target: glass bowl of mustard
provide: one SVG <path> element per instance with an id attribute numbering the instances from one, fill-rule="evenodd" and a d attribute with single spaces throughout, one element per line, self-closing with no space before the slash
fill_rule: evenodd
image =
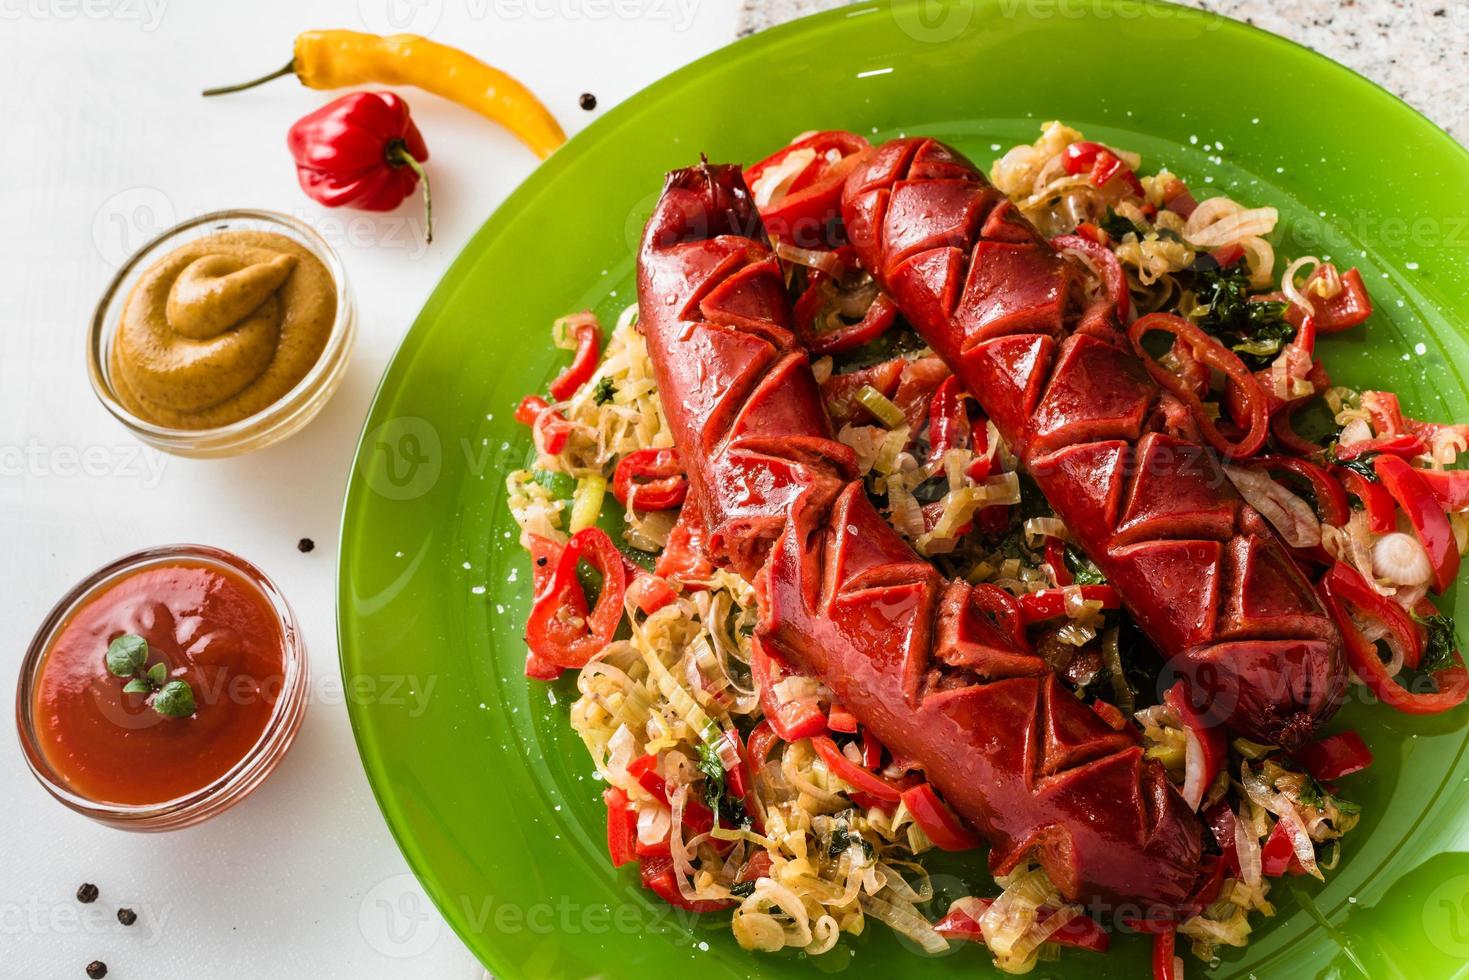
<path id="1" fill-rule="evenodd" d="M 302 429 L 327 402 L 343 378 L 356 333 L 356 309 L 341 261 L 329 243 L 309 225 L 288 215 L 264 210 L 239 209 L 205 214 L 176 225 L 143 246 L 118 271 L 97 304 L 88 335 L 87 358 L 91 383 L 103 406 L 144 443 L 177 455 L 205 458 L 236 455 L 264 448 Z"/>

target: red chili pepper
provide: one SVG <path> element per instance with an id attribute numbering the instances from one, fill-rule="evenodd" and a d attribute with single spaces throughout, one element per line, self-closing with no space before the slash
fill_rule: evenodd
<path id="1" fill-rule="evenodd" d="M 556 574 L 565 546 L 556 541 L 537 535 L 527 535 L 527 543 L 532 559 L 533 588 L 536 595 L 540 595 Z M 534 649 L 528 647 L 525 674 L 529 678 L 541 680 L 554 680 L 560 677 L 562 668 L 539 655 Z M 585 596 L 580 589 L 568 591 L 563 597 L 571 614 L 582 616 L 586 614 Z"/>
<path id="2" fill-rule="evenodd" d="M 1092 704 L 1093 710 L 1107 725 L 1115 731 L 1124 731 L 1128 724 L 1126 717 L 1118 707 L 1100 699 L 1095 699 Z"/>
<path id="3" fill-rule="evenodd" d="M 1144 189 L 1133 171 L 1114 152 L 1098 143 L 1087 141 L 1079 141 L 1068 146 L 1064 152 L 1064 163 L 1067 173 L 1073 175 L 1090 172 L 1090 183 L 1100 189 L 1115 177 L 1120 177 L 1135 197 L 1145 197 Z"/>
<path id="4" fill-rule="evenodd" d="M 555 455 L 561 452 L 569 438 L 572 426 L 560 413 L 550 409 L 549 403 L 542 397 L 533 394 L 525 396 L 515 410 L 514 417 L 519 422 L 530 426 L 538 451 L 548 455 Z"/>
<path id="5" fill-rule="evenodd" d="M 1362 406 L 1368 410 L 1371 417 L 1374 431 L 1384 435 L 1398 435 L 1408 430 L 1407 423 L 1401 409 L 1399 399 L 1395 393 L 1382 391 L 1364 391 L 1362 397 Z"/>
<path id="6" fill-rule="evenodd" d="M 787 701 L 778 700 L 774 687 L 786 674 L 783 666 L 772 657 L 758 638 L 752 640 L 752 677 L 759 691 L 759 699 L 765 719 L 769 721 L 774 732 L 782 739 L 789 742 L 824 733 L 827 729 L 827 719 L 821 708 L 819 699 L 812 694 Z"/>
<path id="7" fill-rule="evenodd" d="M 1119 323 L 1126 323 L 1130 308 L 1130 292 L 1127 278 L 1115 253 L 1107 246 L 1078 235 L 1062 235 L 1051 239 L 1052 247 L 1063 250 L 1072 250 L 1083 256 L 1098 268 L 1109 295 L 1113 299 Z"/>
<path id="8" fill-rule="evenodd" d="M 1281 472 L 1289 473 L 1308 481 L 1316 500 L 1318 516 L 1326 523 L 1338 526 L 1346 525 L 1350 518 L 1350 504 L 1341 483 L 1325 468 L 1312 462 L 1294 457 L 1278 455 L 1264 455 L 1249 461 L 1250 466 L 1270 473 Z"/>
<path id="9" fill-rule="evenodd" d="M 1361 736 L 1353 730 L 1331 735 L 1306 745 L 1296 751 L 1293 756 L 1311 775 L 1319 783 L 1329 782 L 1363 770 L 1370 766 L 1373 760 L 1373 755 Z"/>
<path id="10" fill-rule="evenodd" d="M 1096 225 L 1090 222 L 1083 222 L 1077 225 L 1074 234 L 1098 245 L 1106 245 L 1110 239 L 1106 232 Z"/>
<path id="11" fill-rule="evenodd" d="M 767 718 L 762 718 L 761 722 L 752 730 L 746 742 L 746 758 L 752 771 L 758 771 L 768 759 L 771 749 L 783 740 L 775 731 Z"/>
<path id="12" fill-rule="evenodd" d="M 432 241 L 431 202 L 427 177 L 422 166 L 430 154 L 404 100 L 392 93 L 355 92 L 337 99 L 299 119 L 288 131 L 287 145 L 296 164 L 298 180 L 305 194 L 328 207 L 349 206 L 368 211 L 388 211 L 399 205 L 422 179 L 427 241 Z"/>
<path id="13" fill-rule="evenodd" d="M 1469 696 L 1469 674 L 1459 653 L 1455 650 L 1452 664 L 1432 673 L 1438 689 L 1435 693 L 1417 693 L 1404 688 L 1388 673 L 1375 645 L 1368 641 L 1352 620 L 1346 604 L 1362 596 L 1361 589 L 1372 590 L 1353 569 L 1338 563 L 1323 581 L 1321 590 L 1327 607 L 1342 632 L 1348 666 L 1382 702 L 1398 710 L 1412 714 L 1436 714 L 1458 706 Z M 1353 575 L 1360 584 L 1360 590 L 1352 580 Z"/>
<path id="14" fill-rule="evenodd" d="M 613 494 L 621 504 L 637 511 L 656 511 L 669 510 L 681 506 L 688 493 L 688 480 L 681 467 L 675 450 L 667 448 L 644 448 L 628 453 L 618 462 L 613 479 Z"/>
<path id="15" fill-rule="evenodd" d="M 603 795 L 608 814 L 608 828 L 607 835 L 609 854 L 614 867 L 619 867 L 636 859 L 637 831 L 637 811 L 631 808 L 626 793 L 618 787 L 608 787 Z"/>
<path id="16" fill-rule="evenodd" d="M 923 782 L 902 792 L 901 800 L 913 817 L 916 824 L 935 846 L 944 851 L 964 851 L 980 847 L 981 841 L 968 830 L 954 813 L 937 795 L 929 783 Z"/>
<path id="17" fill-rule="evenodd" d="M 1064 946 L 1102 953 L 1110 949 L 1110 937 L 1096 921 L 1085 915 L 1078 915 L 1069 920 L 1062 927 L 1052 934 L 1049 941 Z M 952 910 L 934 925 L 934 929 L 947 940 L 956 942 L 965 941 L 984 943 L 983 931 L 977 920 L 958 910 Z M 976 899 L 976 912 L 982 915 L 993 903 L 993 899 Z M 1041 913 L 1038 921 L 1043 922 L 1055 913 L 1048 910 Z"/>
<path id="18" fill-rule="evenodd" d="M 1029 624 L 1066 615 L 1066 596 L 1072 589 L 1044 589 L 1019 596 L 1018 602 L 1022 623 Z M 1083 599 L 1089 601 L 1100 601 L 1105 609 L 1118 609 L 1121 602 L 1116 591 L 1110 584 L 1080 586 L 1080 594 Z"/>
<path id="19" fill-rule="evenodd" d="M 1397 456 L 1381 455 L 1372 460 L 1374 471 L 1383 485 L 1402 508 L 1427 554 L 1434 571 L 1436 591 L 1442 593 L 1452 585 L 1459 569 L 1460 556 L 1449 519 L 1428 485 L 1414 468 Z"/>
<path id="20" fill-rule="evenodd" d="M 1389 534 L 1396 529 L 1396 505 L 1387 489 L 1381 483 L 1370 480 L 1358 472 L 1342 467 L 1336 467 L 1333 472 L 1342 482 L 1347 492 L 1358 499 L 1362 504 L 1367 516 L 1369 529 L 1376 534 Z"/>
<path id="21" fill-rule="evenodd" d="M 827 247 L 831 219 L 840 217 L 840 196 L 847 176 L 871 148 L 870 143 L 860 135 L 844 131 L 821 131 L 805 136 L 748 168 L 745 173 L 746 184 L 754 189 L 770 170 L 784 164 L 792 154 L 809 150 L 815 155 L 791 182 L 783 195 L 772 200 L 759 210 L 771 238 L 810 248 Z"/>
<path id="22" fill-rule="evenodd" d="M 600 354 L 601 332 L 595 317 L 589 313 L 583 313 L 574 318 L 571 328 L 577 344 L 571 365 L 550 383 L 549 390 L 551 396 L 559 402 L 569 398 L 587 382 L 595 371 Z"/>
<path id="23" fill-rule="evenodd" d="M 811 737 L 811 743 L 819 758 L 824 762 L 831 773 L 850 785 L 856 790 L 883 801 L 895 802 L 900 799 L 901 791 L 898 786 L 850 761 L 829 735 L 816 735 Z"/>
<path id="24" fill-rule="evenodd" d="M 1333 268 L 1329 263 L 1318 266 L 1302 288 L 1302 293 L 1310 303 L 1317 332 L 1324 335 L 1338 333 L 1365 322 L 1371 315 L 1373 308 L 1359 271 L 1354 268 L 1340 275 L 1341 289 L 1329 300 L 1314 293 L 1313 285 Z M 1293 304 L 1287 311 L 1287 320 L 1298 324 L 1306 315 Z"/>
<path id="25" fill-rule="evenodd" d="M 624 559 L 628 580 L 626 597 L 645 614 L 650 615 L 674 601 L 677 597 L 677 590 L 662 577 L 652 574 Z"/>
<path id="26" fill-rule="evenodd" d="M 547 400 L 538 395 L 530 394 L 524 397 L 515 409 L 514 416 L 517 422 L 531 427 L 544 411 L 550 407 Z"/>
<path id="27" fill-rule="evenodd" d="M 1172 314 L 1154 312 L 1135 321 L 1127 332 L 1134 349 L 1155 381 L 1189 407 L 1201 432 L 1213 448 L 1226 457 L 1247 458 L 1256 454 L 1263 445 L 1269 430 L 1270 420 L 1264 392 L 1258 381 L 1237 355 L 1190 321 Z M 1235 386 L 1225 393 L 1240 404 L 1236 419 L 1248 419 L 1249 424 L 1244 433 L 1234 440 L 1225 437 L 1197 393 L 1172 371 L 1160 364 L 1143 345 L 1142 338 L 1154 329 L 1172 334 L 1176 343 L 1182 342 L 1196 361 L 1221 372 Z"/>
<path id="28" fill-rule="evenodd" d="M 1154 934 L 1152 953 L 1153 980 L 1178 980 L 1175 960 L 1176 936 L 1176 928 L 1169 928 Z"/>
<path id="29" fill-rule="evenodd" d="M 1351 461 L 1368 454 L 1386 454 L 1411 459 L 1427 451 L 1427 447 L 1423 439 L 1416 435 L 1404 433 L 1377 437 L 1337 446 L 1335 456 L 1342 461 Z"/>
<path id="30" fill-rule="evenodd" d="M 643 886 L 653 892 L 669 904 L 681 909 L 697 913 L 706 913 L 730 908 L 734 903 L 726 900 L 703 900 L 691 901 L 683 897 L 677 882 L 670 854 L 641 859 L 640 874 Z"/>
<path id="31" fill-rule="evenodd" d="M 964 407 L 962 390 L 957 376 L 949 375 L 939 384 L 929 404 L 929 435 L 931 447 L 930 458 L 936 458 L 953 449 L 961 448 L 968 439 L 968 420 Z"/>
<path id="32" fill-rule="evenodd" d="M 828 726 L 832 732 L 847 734 L 855 734 L 858 730 L 858 722 L 855 716 L 843 706 L 838 704 L 833 704 L 830 708 L 828 716 Z"/>
<path id="33" fill-rule="evenodd" d="M 612 641 L 624 612 L 624 599 L 627 585 L 622 556 L 606 533 L 595 527 L 585 529 L 572 536 L 555 567 L 555 571 L 537 590 L 527 625 L 526 641 L 531 651 L 543 661 L 564 668 L 581 668 L 595 654 Z M 589 614 L 576 570 L 583 559 L 602 575 L 602 584 L 596 604 Z"/>
<path id="34" fill-rule="evenodd" d="M 666 781 L 658 771 L 658 761 L 655 755 L 650 754 L 642 756 L 628 764 L 628 774 L 660 803 L 671 806 Z M 694 835 L 708 833 L 715 825 L 714 814 L 704 803 L 690 795 L 685 801 L 683 812 L 683 826 Z"/>

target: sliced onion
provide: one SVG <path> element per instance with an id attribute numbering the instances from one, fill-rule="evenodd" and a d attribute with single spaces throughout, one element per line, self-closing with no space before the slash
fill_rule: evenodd
<path id="1" fill-rule="evenodd" d="M 757 207 L 762 209 L 784 197 L 793 181 L 811 163 L 815 160 L 815 149 L 804 148 L 791 152 L 777 164 L 767 169 L 750 189 Z"/>
<path id="2" fill-rule="evenodd" d="M 1252 507 L 1265 517 L 1290 546 L 1298 548 L 1311 548 L 1322 542 L 1320 521 L 1310 504 L 1264 473 L 1254 469 L 1225 466 L 1225 472 L 1240 494 Z"/>
<path id="3" fill-rule="evenodd" d="M 912 940 L 927 952 L 933 954 L 944 952 L 949 949 L 949 943 L 908 903 L 899 904 L 886 900 L 881 892 L 879 895 L 860 894 L 858 901 L 863 911 Z"/>
<path id="4" fill-rule="evenodd" d="M 1260 885 L 1262 878 L 1262 863 L 1261 846 L 1258 838 L 1254 832 L 1252 823 L 1238 817 L 1235 821 L 1235 845 L 1240 865 L 1241 877 L 1247 886 L 1253 889 Z"/>
<path id="5" fill-rule="evenodd" d="M 801 248 L 784 242 L 776 242 L 775 249 L 777 256 L 786 261 L 818 270 L 837 279 L 841 278 L 845 272 L 845 266 L 834 251 Z"/>
<path id="6" fill-rule="evenodd" d="M 1291 304 L 1297 307 L 1304 314 L 1308 316 L 1315 316 L 1315 309 L 1296 285 L 1296 276 L 1302 268 L 1309 264 L 1313 273 L 1321 264 L 1320 259 L 1315 256 L 1301 256 L 1292 262 L 1285 271 L 1282 278 L 1282 289 Z"/>
<path id="7" fill-rule="evenodd" d="M 1182 235 L 1189 243 L 1197 247 L 1211 249 L 1234 243 L 1248 237 L 1265 235 L 1273 231 L 1278 220 L 1278 211 L 1272 207 L 1245 209 L 1229 198 L 1215 197 L 1202 202 L 1185 223 Z"/>

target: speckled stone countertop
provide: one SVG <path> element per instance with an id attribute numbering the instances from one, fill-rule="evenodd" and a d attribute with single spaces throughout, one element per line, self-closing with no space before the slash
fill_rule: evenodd
<path id="1" fill-rule="evenodd" d="M 1454 136 L 1462 144 L 1469 145 L 1469 0 L 1199 0 L 1181 0 L 1184 4 L 1249 23 L 1299 42 L 1354 70 L 1396 94 Z M 840 6 L 850 0 L 742 0 L 741 29 L 745 34 L 805 14 Z"/>

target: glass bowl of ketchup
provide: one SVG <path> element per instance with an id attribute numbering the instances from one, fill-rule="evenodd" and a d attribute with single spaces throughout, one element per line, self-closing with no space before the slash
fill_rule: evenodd
<path id="1" fill-rule="evenodd" d="M 17 692 L 17 723 L 23 751 L 34 775 L 51 794 L 71 809 L 111 826 L 138 831 L 163 831 L 189 826 L 225 810 L 251 792 L 276 768 L 294 739 L 305 710 L 309 676 L 305 648 L 293 612 L 273 583 L 255 566 L 228 552 L 200 545 L 172 545 L 130 554 L 90 574 L 55 605 L 37 632 L 23 661 Z"/>

